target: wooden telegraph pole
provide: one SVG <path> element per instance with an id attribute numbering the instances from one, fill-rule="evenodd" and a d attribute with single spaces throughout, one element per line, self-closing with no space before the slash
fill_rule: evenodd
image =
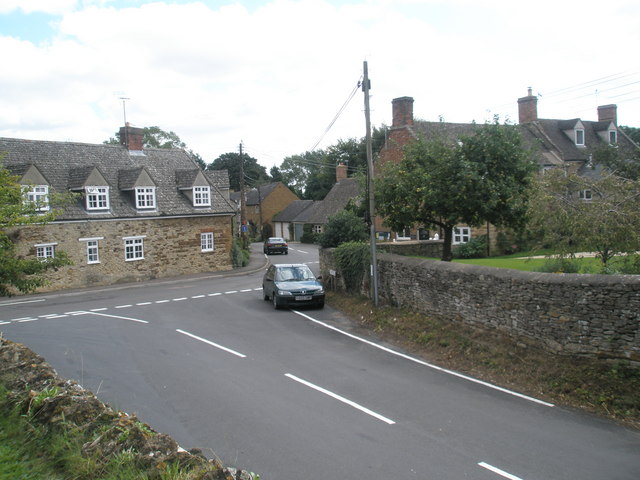
<path id="1" fill-rule="evenodd" d="M 371 273 L 372 297 L 375 306 L 378 306 L 378 282 L 377 267 L 375 212 L 373 181 L 374 175 L 372 146 L 369 99 L 370 81 L 368 75 L 368 64 L 364 60 L 363 69 L 363 86 L 365 109 L 366 131 L 366 149 L 368 172 L 367 184 L 369 207 L 370 231 L 371 263 Z"/>
<path id="2" fill-rule="evenodd" d="M 245 193 L 244 170 L 244 165 L 243 146 L 242 141 L 239 146 L 240 164 L 240 217 L 241 223 L 240 228 L 242 248 L 247 248 L 248 244 L 247 237 L 247 233 L 248 227 L 246 219 L 246 200 Z"/>

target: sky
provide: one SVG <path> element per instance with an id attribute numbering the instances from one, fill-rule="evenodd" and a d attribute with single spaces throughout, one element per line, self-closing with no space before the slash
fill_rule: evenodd
<path id="1" fill-rule="evenodd" d="M 538 117 L 597 120 L 597 105 L 617 104 L 619 124 L 640 128 L 640 3 L 636 0 L 539 0 L 535 2 L 516 0 L 325 0 L 219 1 L 199 0 L 0 0 L 0 137 L 97 143 L 111 138 L 126 121 L 137 127 L 156 126 L 175 133 L 208 164 L 224 153 L 244 151 L 268 169 L 290 156 L 334 145 L 338 140 L 365 137 L 364 93 L 358 86 L 366 62 L 371 83 L 370 112 L 372 126 L 391 125 L 391 99 L 406 96 L 414 97 L 414 118 L 431 121 L 486 122 L 499 115 L 501 121 L 517 122 L 517 99 L 526 95 L 529 87 L 538 98 Z"/>

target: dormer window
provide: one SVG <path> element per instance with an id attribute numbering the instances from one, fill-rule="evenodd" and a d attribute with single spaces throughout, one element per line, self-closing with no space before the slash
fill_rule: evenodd
<path id="1" fill-rule="evenodd" d="M 584 146 L 585 144 L 584 129 L 575 129 L 575 144 L 578 146 Z"/>
<path id="2" fill-rule="evenodd" d="M 613 144 L 612 145 L 617 143 L 617 131 L 615 130 L 609 130 L 608 133 L 609 140 L 609 144 Z"/>
<path id="3" fill-rule="evenodd" d="M 150 209 L 156 207 L 156 202 L 155 187 L 135 187 L 136 209 Z"/>
<path id="4" fill-rule="evenodd" d="M 103 186 L 85 186 L 86 200 L 86 206 L 87 210 L 91 211 L 100 210 L 104 210 L 109 209 L 110 205 L 109 200 L 109 187 Z"/>
<path id="5" fill-rule="evenodd" d="M 211 202 L 210 187 L 208 186 L 193 186 L 193 206 L 210 206 Z"/>
<path id="6" fill-rule="evenodd" d="M 48 185 L 37 185 L 33 186 L 24 186 L 24 193 L 26 202 L 34 207 L 36 211 L 40 212 L 44 212 L 49 211 Z"/>

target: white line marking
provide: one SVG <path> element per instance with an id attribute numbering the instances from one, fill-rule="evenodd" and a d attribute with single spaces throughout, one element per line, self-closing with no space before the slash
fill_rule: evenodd
<path id="1" fill-rule="evenodd" d="M 85 311 L 71 311 L 69 312 L 64 312 L 65 315 L 69 315 L 73 316 L 78 315 L 82 315 L 88 313 Z"/>
<path id="2" fill-rule="evenodd" d="M 64 318 L 68 317 L 68 315 L 60 314 L 54 314 L 50 315 L 42 316 L 39 318 L 48 319 Z"/>
<path id="3" fill-rule="evenodd" d="M 18 321 L 34 318 L 32 317 L 18 317 L 20 318 L 16 318 L 12 319 L 12 321 L 16 322 L 20 322 Z"/>
<path id="4" fill-rule="evenodd" d="M 253 290 L 251 289 L 244 289 L 239 291 L 242 293 L 246 292 L 250 292 Z"/>
<path id="5" fill-rule="evenodd" d="M 182 297 L 180 298 L 175 298 L 171 300 L 174 302 L 175 302 L 187 300 L 187 297 Z"/>
<path id="6" fill-rule="evenodd" d="M 106 314 L 94 312 L 86 312 L 84 313 L 90 314 L 112 318 L 121 319 L 127 320 L 135 322 L 148 324 L 149 322 L 147 321 L 133 318 Z"/>
<path id="7" fill-rule="evenodd" d="M 144 306 L 152 304 L 152 302 L 143 302 L 139 303 L 136 303 L 136 306 Z"/>
<path id="8" fill-rule="evenodd" d="M 4 321 L 0 321 L 0 325 L 10 324 L 12 322 Z"/>
<path id="9" fill-rule="evenodd" d="M 195 335 L 180 329 L 175 330 L 180 333 L 188 336 L 205 343 L 227 352 L 237 356 L 241 358 L 245 358 L 247 356 L 238 352 L 210 341 L 201 337 Z"/>
<path id="10" fill-rule="evenodd" d="M 263 290 L 262 287 L 258 287 L 260 288 L 255 288 L 252 290 L 256 291 L 260 291 Z"/>
<path id="11" fill-rule="evenodd" d="M 197 296 L 193 296 L 190 298 L 195 299 L 203 298 L 206 296 L 204 295 L 195 295 Z"/>
<path id="12" fill-rule="evenodd" d="M 297 251 L 304 254 L 308 254 L 308 252 L 300 250 L 295 250 Z"/>
<path id="13" fill-rule="evenodd" d="M 98 312 L 107 310 L 107 308 L 99 308 L 95 309 L 91 309 L 90 312 Z"/>
<path id="14" fill-rule="evenodd" d="M 207 295 L 210 297 L 222 295 L 222 293 L 221 293 L 212 293 Z"/>
<path id="15" fill-rule="evenodd" d="M 45 315 L 40 315 L 39 318 L 47 319 L 48 318 L 54 318 L 59 316 L 59 314 L 49 314 Z"/>
<path id="16" fill-rule="evenodd" d="M 29 318 L 27 319 L 23 319 L 18 321 L 18 323 L 23 323 L 35 321 L 39 320 L 36 318 Z"/>
<path id="17" fill-rule="evenodd" d="M 510 480 L 523 480 L 519 477 L 515 476 L 495 467 L 484 462 L 479 462 L 478 465 Z"/>
<path id="18" fill-rule="evenodd" d="M 395 424 L 395 422 L 360 405 L 354 402 L 332 392 L 323 388 L 313 384 L 291 374 L 287 373 L 285 376 L 293 380 L 331 397 L 355 408 L 388 424 L 391 425 Z"/>
<path id="19" fill-rule="evenodd" d="M 231 294 L 238 293 L 237 289 L 232 291 L 223 292 L 226 294 Z"/>
<path id="20" fill-rule="evenodd" d="M 128 308 L 132 307 L 131 303 L 126 305 L 121 305 L 113 307 L 116 309 L 127 308 Z"/>
<path id="21" fill-rule="evenodd" d="M 155 301 L 156 304 L 168 303 L 171 300 L 161 300 L 159 301 Z"/>
<path id="22" fill-rule="evenodd" d="M 29 300 L 13 302 L 5 303 L 1 303 L 0 306 L 7 306 L 24 304 L 33 303 L 43 302 L 46 300 L 44 299 L 38 299 L 34 300 Z"/>
<path id="23" fill-rule="evenodd" d="M 542 405 L 549 407 L 554 407 L 554 404 L 550 403 L 531 397 L 494 385 L 475 378 L 464 375 L 460 373 L 437 366 L 388 348 L 354 335 L 311 317 L 301 312 L 294 310 L 290 310 L 293 312 L 308 319 L 313 322 L 322 326 L 369 345 L 405 359 L 459 378 L 488 387 L 495 390 Z"/>
<path id="24" fill-rule="evenodd" d="M 76 311 L 78 312 L 73 312 L 69 314 L 72 316 L 76 316 L 90 314 L 90 312 L 82 311 Z"/>

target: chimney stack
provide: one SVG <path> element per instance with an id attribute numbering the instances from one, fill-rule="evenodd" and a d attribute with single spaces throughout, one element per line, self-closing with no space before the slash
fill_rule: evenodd
<path id="1" fill-rule="evenodd" d="M 342 162 L 340 162 L 336 167 L 336 182 L 338 182 L 342 180 L 347 178 L 347 165 Z"/>
<path id="2" fill-rule="evenodd" d="M 617 125 L 617 105 L 613 104 L 608 104 L 610 105 L 597 106 L 598 117 L 598 121 L 610 121 Z"/>
<path id="3" fill-rule="evenodd" d="M 121 127 L 119 132 L 120 136 L 120 141 L 121 145 L 125 146 L 129 151 L 143 151 L 143 141 L 144 129 L 135 127 L 132 127 L 127 121 L 125 127 Z"/>
<path id="4" fill-rule="evenodd" d="M 411 97 L 401 97 L 392 100 L 392 110 L 393 116 L 392 123 L 392 127 L 412 126 L 414 124 L 413 113 L 413 105 L 414 99 Z"/>
<path id="5" fill-rule="evenodd" d="M 537 96 L 532 95 L 532 89 L 530 86 L 528 89 L 528 94 L 526 97 L 522 97 L 518 99 L 519 124 L 533 122 L 538 120 L 537 109 Z"/>

